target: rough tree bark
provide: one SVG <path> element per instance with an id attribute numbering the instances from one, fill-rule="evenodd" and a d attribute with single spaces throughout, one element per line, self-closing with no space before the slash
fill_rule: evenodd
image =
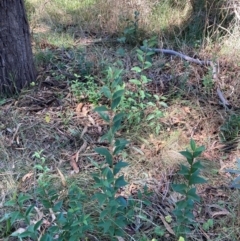
<path id="1" fill-rule="evenodd" d="M 31 47 L 31 43 L 29 27 L 24 6 L 24 0 L 0 0 L 0 95 L 11 95 L 19 91 L 26 86 L 31 82 L 35 80 L 36 74 Z"/>

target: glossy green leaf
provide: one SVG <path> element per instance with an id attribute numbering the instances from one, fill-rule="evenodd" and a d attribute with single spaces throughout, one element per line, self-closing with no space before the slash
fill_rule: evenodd
<path id="1" fill-rule="evenodd" d="M 203 166 L 200 161 L 195 162 L 192 166 L 192 172 L 194 172 L 199 169 L 202 169 L 203 167 Z"/>
<path id="2" fill-rule="evenodd" d="M 39 164 L 37 164 L 33 167 L 36 169 L 42 171 L 44 170 L 43 166 Z"/>
<path id="3" fill-rule="evenodd" d="M 140 90 L 139 89 L 139 94 L 142 100 L 143 99 L 146 97 L 145 92 L 146 91 Z"/>
<path id="4" fill-rule="evenodd" d="M 147 102 L 147 105 L 150 106 L 156 107 L 156 104 L 152 102 Z"/>
<path id="5" fill-rule="evenodd" d="M 149 80 L 145 75 L 141 75 L 140 77 L 143 84 L 145 84 L 149 82 Z"/>
<path id="6" fill-rule="evenodd" d="M 189 180 L 189 185 L 202 184 L 208 182 L 203 178 L 198 176 L 192 175 Z"/>
<path id="7" fill-rule="evenodd" d="M 100 214 L 100 219 L 103 219 L 108 215 L 109 211 L 108 209 L 104 209 Z"/>
<path id="8" fill-rule="evenodd" d="M 105 220 L 98 226 L 101 226 L 103 228 L 103 232 L 106 233 L 109 231 L 110 228 L 110 226 L 112 230 L 111 224 L 113 223 L 110 221 Z"/>
<path id="9" fill-rule="evenodd" d="M 140 49 L 137 49 L 136 52 L 141 55 L 142 55 L 146 54 Z"/>
<path id="10" fill-rule="evenodd" d="M 138 86 L 141 86 L 142 85 L 141 81 L 140 81 L 137 79 L 130 79 L 129 82 Z"/>
<path id="11" fill-rule="evenodd" d="M 23 237 L 24 238 L 31 237 L 32 233 L 28 231 L 25 231 L 21 233 L 17 231 L 19 230 L 16 231 L 11 234 L 12 237 L 18 237 L 21 241 Z"/>
<path id="12" fill-rule="evenodd" d="M 107 140 L 110 144 L 112 140 L 113 140 L 114 136 L 111 128 L 110 128 L 107 133 L 102 136 L 100 140 L 102 141 Z"/>
<path id="13" fill-rule="evenodd" d="M 184 199 L 179 201 L 176 203 L 176 204 L 178 211 L 179 209 L 181 213 L 181 210 L 187 207 L 188 206 L 188 202 L 187 204 L 186 199 Z"/>
<path id="14" fill-rule="evenodd" d="M 33 227 L 34 231 L 35 231 L 39 230 L 37 229 L 40 228 L 43 221 L 44 220 L 40 220 L 34 224 L 34 229 Z"/>
<path id="15" fill-rule="evenodd" d="M 57 218 L 57 222 L 60 224 L 64 225 L 67 221 L 67 220 L 62 212 L 58 214 L 56 220 Z"/>
<path id="16" fill-rule="evenodd" d="M 105 156 L 107 164 L 108 163 L 111 167 L 112 165 L 112 160 L 113 162 L 112 157 L 112 156 L 107 148 L 100 147 L 96 147 L 94 150 L 99 154 Z"/>
<path id="17" fill-rule="evenodd" d="M 121 101 L 121 97 L 119 97 L 114 99 L 113 98 L 111 106 L 111 110 L 113 110 L 118 106 Z"/>
<path id="18" fill-rule="evenodd" d="M 152 63 L 148 61 L 147 60 L 144 64 L 144 70 L 150 68 L 152 65 Z"/>
<path id="19" fill-rule="evenodd" d="M 10 220 L 12 226 L 17 220 L 23 219 L 23 215 L 18 211 L 15 211 L 11 213 L 11 219 Z"/>
<path id="20" fill-rule="evenodd" d="M 112 98 L 112 94 L 109 88 L 110 87 L 104 86 L 103 86 L 101 90 L 101 94 L 102 92 L 106 98 L 111 99 Z"/>
<path id="21" fill-rule="evenodd" d="M 127 185 L 128 183 L 124 180 L 124 176 L 123 175 L 121 176 L 120 177 L 116 179 L 115 183 L 115 187 L 118 188 L 120 188 Z"/>
<path id="22" fill-rule="evenodd" d="M 140 62 L 144 62 L 144 58 L 142 54 L 139 53 L 138 52 L 137 57 Z"/>
<path id="23" fill-rule="evenodd" d="M 195 158 L 201 155 L 202 153 L 205 149 L 205 147 L 203 146 L 196 148 L 193 154 L 194 159 Z"/>
<path id="24" fill-rule="evenodd" d="M 49 233 L 54 234 L 58 233 L 59 231 L 59 227 L 57 226 L 52 226 L 48 228 Z M 41 240 L 42 240 L 42 239 L 41 238 Z"/>
<path id="25" fill-rule="evenodd" d="M 112 132 L 115 134 L 118 130 L 122 128 L 121 121 L 122 120 L 117 120 L 119 121 L 115 121 L 112 126 Z"/>
<path id="26" fill-rule="evenodd" d="M 180 154 L 182 154 L 187 160 L 190 165 L 192 164 L 194 158 L 193 157 L 192 153 L 191 153 L 188 151 L 181 151 Z"/>
<path id="27" fill-rule="evenodd" d="M 60 211 L 60 209 L 61 209 L 63 204 L 63 200 L 61 200 L 55 204 L 53 208 L 53 211 L 56 212 Z"/>
<path id="28" fill-rule="evenodd" d="M 122 85 L 122 78 L 120 77 L 117 78 L 115 78 L 114 81 L 113 81 L 111 86 L 112 88 L 113 89 L 118 88 L 116 87 Z"/>
<path id="29" fill-rule="evenodd" d="M 189 167 L 185 166 L 186 165 L 181 165 L 180 168 L 179 172 L 178 173 L 178 174 L 183 175 L 186 177 L 188 176 L 190 171 Z"/>
<path id="30" fill-rule="evenodd" d="M 190 141 L 190 146 L 192 151 L 195 151 L 196 149 L 196 144 L 194 140 L 192 138 Z"/>
<path id="31" fill-rule="evenodd" d="M 94 194 L 93 198 L 96 199 L 97 199 L 97 200 L 101 206 L 102 205 L 103 205 L 105 201 L 107 198 L 107 196 L 105 194 L 101 193 L 98 193 Z"/>
<path id="32" fill-rule="evenodd" d="M 94 111 L 99 112 L 108 111 L 108 108 L 105 106 L 99 106 L 95 108 Z"/>
<path id="33" fill-rule="evenodd" d="M 127 162 L 120 161 L 116 164 L 115 165 L 113 169 L 113 172 L 114 176 L 118 173 L 119 173 L 120 170 L 125 167 L 129 165 Z"/>
<path id="34" fill-rule="evenodd" d="M 192 138 L 190 141 L 190 146 L 192 151 L 195 151 L 196 147 L 196 144 L 194 140 Z"/>
<path id="35" fill-rule="evenodd" d="M 155 114 L 149 114 L 146 119 L 148 121 L 149 121 L 155 118 Z"/>
<path id="36" fill-rule="evenodd" d="M 112 171 L 109 167 L 106 175 L 106 176 L 109 183 L 110 183 L 114 180 L 114 176 Z"/>
<path id="37" fill-rule="evenodd" d="M 150 56 L 155 54 L 156 53 L 152 51 L 148 51 L 146 54 L 146 56 Z"/>
<path id="38" fill-rule="evenodd" d="M 168 108 L 168 107 L 167 103 L 166 103 L 162 101 L 160 101 L 159 104 L 164 107 L 167 108 Z M 163 114 L 162 115 L 163 117 Z"/>
<path id="39" fill-rule="evenodd" d="M 120 216 L 117 216 L 115 221 L 117 226 L 121 228 L 120 230 L 119 228 L 119 231 L 123 229 L 127 224 L 127 221 L 125 217 L 121 215 L 122 216 L 118 215 Z M 122 235 L 122 232 L 118 233 L 117 232 L 116 234 L 117 230 L 115 230 L 116 235 Z"/>
<path id="40" fill-rule="evenodd" d="M 28 207 L 25 213 L 25 216 L 28 217 L 30 213 L 31 213 L 34 208 L 35 205 L 30 205 L 32 206 Z"/>
<path id="41" fill-rule="evenodd" d="M 16 204 L 16 200 L 10 200 L 6 202 L 5 201 L 4 206 L 15 206 Z"/>
<path id="42" fill-rule="evenodd" d="M 199 202 L 200 201 L 200 197 L 196 194 L 196 188 L 194 188 L 196 187 L 192 188 L 189 190 L 188 190 L 187 194 L 186 194 L 188 198 L 192 198 L 191 199 L 196 201 Z"/>
<path id="43" fill-rule="evenodd" d="M 124 94 L 124 90 L 122 89 L 120 90 L 119 90 L 115 92 L 114 91 L 113 98 L 114 99 L 115 99 L 123 96 Z"/>
<path id="44" fill-rule="evenodd" d="M 142 69 L 140 67 L 136 66 L 132 68 L 131 69 L 131 70 L 137 73 L 143 72 L 142 71 Z"/>
<path id="45" fill-rule="evenodd" d="M 119 196 L 116 198 L 116 200 L 119 204 L 120 205 L 123 207 L 127 207 L 128 203 L 125 197 Z"/>
<path id="46" fill-rule="evenodd" d="M 129 142 L 127 140 L 123 139 L 117 139 L 115 143 L 115 146 L 113 154 L 116 155 L 126 147 L 126 146 Z"/>
<path id="47" fill-rule="evenodd" d="M 115 155 L 119 154 L 123 149 L 124 151 L 125 146 L 121 145 L 120 146 L 116 146 L 114 149 L 113 155 L 114 154 Z"/>
<path id="48" fill-rule="evenodd" d="M 42 200 L 42 203 L 44 207 L 48 209 L 48 208 L 52 208 L 52 205 L 50 201 L 48 200 Z"/>
<path id="49" fill-rule="evenodd" d="M 174 191 L 179 193 L 185 195 L 187 190 L 187 185 L 185 184 L 172 184 L 172 188 Z"/>
<path id="50" fill-rule="evenodd" d="M 49 235 L 51 234 L 44 234 L 40 239 L 40 241 L 52 241 L 52 236 Z M 51 228 L 50 226 L 49 230 Z M 51 233 L 51 231 L 48 232 Z"/>
<path id="51" fill-rule="evenodd" d="M 117 114 L 116 114 L 113 119 L 113 122 L 122 121 L 122 120 L 125 115 L 126 114 L 122 112 Z"/>
<path id="52" fill-rule="evenodd" d="M 110 122 L 110 118 L 109 115 L 103 112 L 101 112 L 99 111 L 98 113 L 103 120 L 108 123 Z"/>

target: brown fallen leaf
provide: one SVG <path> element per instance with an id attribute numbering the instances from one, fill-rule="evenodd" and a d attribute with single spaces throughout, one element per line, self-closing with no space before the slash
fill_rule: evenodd
<path id="1" fill-rule="evenodd" d="M 191 113 L 190 108 L 188 107 L 183 107 L 183 110 L 187 113 Z"/>
<path id="2" fill-rule="evenodd" d="M 87 115 L 89 111 L 88 107 L 86 105 L 84 106 L 83 106 L 82 110 L 82 114 L 83 116 L 87 116 Z"/>
<path id="3" fill-rule="evenodd" d="M 66 180 L 64 176 L 61 171 L 57 168 L 57 170 L 61 180 L 63 186 L 66 187 Z"/>
<path id="4" fill-rule="evenodd" d="M 24 182 L 28 179 L 30 179 L 33 175 L 35 173 L 32 172 L 30 172 L 26 174 L 22 177 L 22 181 Z"/>
<path id="5" fill-rule="evenodd" d="M 80 117 L 82 114 L 82 109 L 84 105 L 83 103 L 79 103 L 76 108 L 77 117 Z"/>
<path id="6" fill-rule="evenodd" d="M 77 154 L 76 154 L 72 156 L 70 161 L 70 165 L 71 165 L 75 173 L 79 173 L 79 168 L 76 162 Z"/>
<path id="7" fill-rule="evenodd" d="M 76 108 L 76 111 L 77 113 L 82 112 L 82 109 L 84 105 L 83 103 L 79 103 Z"/>

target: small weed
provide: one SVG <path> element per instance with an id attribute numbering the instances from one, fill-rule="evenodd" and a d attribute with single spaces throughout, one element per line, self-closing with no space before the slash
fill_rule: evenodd
<path id="1" fill-rule="evenodd" d="M 208 94 L 210 94 L 214 86 L 214 81 L 213 83 L 212 74 L 210 70 L 209 73 L 203 77 L 203 86 L 207 93 Z"/>
<path id="2" fill-rule="evenodd" d="M 120 43 L 137 44 L 139 41 L 139 26 L 138 21 L 139 23 L 139 17 L 140 13 L 137 11 L 135 11 L 134 14 L 134 20 L 126 19 L 127 25 L 124 30 L 123 32 L 123 36 L 120 38 L 118 38 L 118 40 Z"/>
<path id="3" fill-rule="evenodd" d="M 213 219 L 209 219 L 204 223 L 203 224 L 203 229 L 206 231 L 208 231 L 213 228 Z"/>
<path id="4" fill-rule="evenodd" d="M 235 140 L 238 136 L 240 131 L 240 115 L 236 114 L 231 114 L 229 117 L 220 128 L 220 138 L 222 142 L 227 142 Z"/>
<path id="5" fill-rule="evenodd" d="M 152 80 L 148 78 L 145 71 L 152 67 L 152 60 L 151 58 L 154 52 L 148 51 L 144 51 L 140 49 L 137 49 L 137 57 L 140 65 L 134 67 L 131 69 L 136 78 L 128 80 L 138 91 L 127 90 L 122 103 L 120 107 L 123 111 L 128 113 L 127 118 L 128 124 L 131 126 L 137 125 L 146 121 L 150 128 L 154 128 L 157 135 L 160 130 L 161 126 L 159 120 L 159 118 L 163 117 L 163 112 L 159 109 L 162 106 L 167 107 L 166 103 L 164 103 L 162 98 L 157 95 L 152 96 L 152 95 L 147 89 L 147 84 L 151 82 Z M 145 49 L 151 44 L 155 43 L 153 39 L 149 41 L 144 40 L 144 47 Z M 146 114 L 146 111 L 150 109 L 152 114 Z"/>
<path id="6" fill-rule="evenodd" d="M 79 102 L 79 100 L 87 98 L 89 102 L 95 105 L 97 105 L 98 104 L 100 99 L 101 99 L 101 93 L 99 93 L 99 86 L 94 82 L 94 78 L 91 76 L 85 76 L 86 82 L 80 82 L 80 80 L 76 80 L 72 81 L 71 86 L 71 87 L 73 94 L 77 99 Z M 79 78 L 81 77 L 77 75 L 76 75 L 75 76 Z"/>
<path id="7" fill-rule="evenodd" d="M 73 115 L 74 115 L 72 111 L 69 111 L 65 112 L 59 112 L 58 117 L 60 118 L 64 125 L 65 126 L 67 127 L 71 121 L 73 117 Z"/>
<path id="8" fill-rule="evenodd" d="M 34 167 L 34 168 L 38 173 L 38 178 L 39 176 L 38 180 L 41 181 L 43 178 L 50 170 L 45 164 L 46 160 L 44 156 L 42 155 L 42 151 L 38 151 L 40 152 L 35 152 L 32 157 L 36 159 L 36 163 Z M 40 162 L 40 163 L 37 162 L 41 161 Z"/>
<path id="9" fill-rule="evenodd" d="M 48 64 L 53 60 L 54 56 L 54 54 L 51 50 L 47 49 L 45 50 L 40 50 L 36 53 L 35 54 L 35 61 L 37 66 L 42 66 L 42 65 L 44 66 Z"/>

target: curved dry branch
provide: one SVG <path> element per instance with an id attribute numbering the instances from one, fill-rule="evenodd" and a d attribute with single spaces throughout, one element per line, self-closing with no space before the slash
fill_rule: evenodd
<path id="1" fill-rule="evenodd" d="M 201 65 L 211 65 L 212 63 L 212 61 L 202 61 L 198 59 L 194 59 L 194 58 L 188 56 L 173 50 L 165 49 L 151 48 L 141 47 L 142 50 L 146 50 L 151 51 L 158 53 L 167 54 L 177 56 L 189 62 L 191 62 Z"/>
<path id="2" fill-rule="evenodd" d="M 177 56 L 184 60 L 200 65 L 211 66 L 212 70 L 212 76 L 215 81 L 219 80 L 218 79 L 218 64 L 212 61 L 208 60 L 202 60 L 193 58 L 186 55 L 173 50 L 167 49 L 149 48 L 142 46 L 141 49 L 146 51 L 152 51 L 156 53 L 160 53 L 165 54 Z M 217 88 L 217 92 L 218 96 L 221 101 L 222 104 L 225 108 L 226 109 L 230 108 L 230 104 L 228 102 L 224 97 L 222 92 L 221 92 L 220 88 Z"/>

